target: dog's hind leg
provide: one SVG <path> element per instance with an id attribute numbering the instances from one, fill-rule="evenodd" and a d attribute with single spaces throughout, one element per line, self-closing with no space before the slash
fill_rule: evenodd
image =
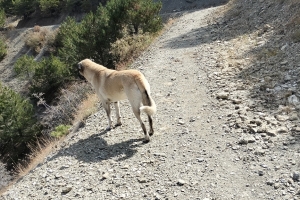
<path id="1" fill-rule="evenodd" d="M 144 133 L 145 137 L 145 138 L 144 142 L 148 142 L 150 141 L 150 137 L 148 133 L 147 132 L 146 127 L 141 118 L 140 113 L 141 113 L 140 110 L 140 101 L 135 100 L 133 99 L 129 99 L 129 101 L 130 103 L 134 114 L 139 121 Z"/>
<path id="2" fill-rule="evenodd" d="M 148 133 L 147 132 L 146 127 L 141 118 L 140 113 L 139 107 L 135 107 L 137 108 L 133 108 L 133 111 L 136 117 L 139 121 L 144 133 L 145 137 L 145 138 L 144 142 L 148 142 L 150 141 L 150 137 Z"/>
<path id="3" fill-rule="evenodd" d="M 151 137 L 154 133 L 153 126 L 153 121 L 152 116 L 148 115 L 149 126 L 150 126 L 149 134 Z"/>
<path id="4" fill-rule="evenodd" d="M 122 125 L 120 111 L 119 106 L 119 102 L 117 101 L 118 102 L 114 102 L 114 106 L 116 111 L 117 124 L 115 125 L 119 126 Z"/>
<path id="5" fill-rule="evenodd" d="M 108 101 L 102 101 L 102 104 L 106 112 L 108 121 L 108 128 L 107 126 L 106 130 L 111 130 L 112 119 L 111 118 L 111 113 L 110 102 Z"/>

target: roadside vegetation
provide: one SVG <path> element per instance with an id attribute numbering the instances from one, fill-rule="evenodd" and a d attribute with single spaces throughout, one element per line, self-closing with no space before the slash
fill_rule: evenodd
<path id="1" fill-rule="evenodd" d="M 28 153 L 35 154 L 34 144 L 38 145 L 47 138 L 59 138 L 69 133 L 72 123 L 85 119 L 86 115 L 75 114 L 81 102 L 86 102 L 83 107 L 89 111 L 95 109 L 87 109 L 85 104 L 94 104 L 96 98 L 90 94 L 91 89 L 87 84 L 79 81 L 76 66 L 79 61 L 85 58 L 90 58 L 99 63 L 113 69 L 125 69 L 150 43 L 162 28 L 162 22 L 158 14 L 162 5 L 159 1 L 155 3 L 151 0 L 112 0 L 108 1 L 92 0 L 85 1 L 73 0 L 36 0 L 32 1 L 26 0 L 1 0 L 0 5 L 0 26 L 5 27 L 5 17 L 15 15 L 20 16 L 25 20 L 31 18 L 38 12 L 43 16 L 50 16 L 54 17 L 60 13 L 85 12 L 85 16 L 79 21 L 72 17 L 67 17 L 57 31 L 49 32 L 38 26 L 33 27 L 26 39 L 25 44 L 29 50 L 27 54 L 20 57 L 14 64 L 14 69 L 17 76 L 28 84 L 28 91 L 21 95 L 4 86 L 0 85 L 0 154 L 2 159 L 11 170 L 14 166 L 23 171 L 24 167 L 20 167 L 20 163 L 27 163 L 24 159 Z M 6 47 L 5 42 L 0 40 L 0 58 L 4 58 L 6 54 Z M 42 53 L 44 55 L 37 59 L 37 55 Z M 42 142 L 44 145 L 49 142 Z"/>

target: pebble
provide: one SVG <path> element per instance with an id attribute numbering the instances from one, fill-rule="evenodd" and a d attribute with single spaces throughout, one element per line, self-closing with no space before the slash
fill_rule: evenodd
<path id="1" fill-rule="evenodd" d="M 72 190 L 72 186 L 67 186 L 62 189 L 62 193 L 67 193 L 71 191 Z"/>
<path id="2" fill-rule="evenodd" d="M 181 180 L 183 179 L 178 179 L 177 184 L 178 186 L 182 186 L 187 183 L 185 182 L 187 181 Z"/>
<path id="3" fill-rule="evenodd" d="M 300 173 L 298 171 L 294 171 L 296 172 L 293 172 L 292 179 L 297 182 L 299 182 L 300 180 Z"/>
<path id="4" fill-rule="evenodd" d="M 229 93 L 227 92 L 221 92 L 217 94 L 217 98 L 219 99 L 223 99 L 224 100 L 229 99 Z"/>

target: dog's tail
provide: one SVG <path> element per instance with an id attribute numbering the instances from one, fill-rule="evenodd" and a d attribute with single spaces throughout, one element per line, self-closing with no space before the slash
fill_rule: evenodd
<path id="1" fill-rule="evenodd" d="M 154 101 L 149 94 L 147 90 L 145 90 L 142 95 L 143 101 L 143 102 L 147 102 L 146 105 L 144 105 L 140 107 L 140 111 L 142 111 L 151 116 L 155 114 L 156 112 L 156 105 Z"/>
<path id="2" fill-rule="evenodd" d="M 140 111 L 145 112 L 146 114 L 151 116 L 155 114 L 156 112 L 156 105 L 154 101 L 150 95 L 150 86 L 148 82 L 145 78 L 143 74 L 140 73 L 140 76 L 135 78 L 136 83 L 142 95 L 142 100 L 143 106 L 140 107 Z"/>

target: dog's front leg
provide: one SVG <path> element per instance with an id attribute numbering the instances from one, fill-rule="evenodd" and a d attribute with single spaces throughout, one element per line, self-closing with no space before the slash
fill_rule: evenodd
<path id="1" fill-rule="evenodd" d="M 118 102 L 114 102 L 114 106 L 116 111 L 117 122 L 116 126 L 118 126 L 122 125 L 120 111 L 119 106 L 119 102 L 117 101 Z"/>
<path id="2" fill-rule="evenodd" d="M 107 131 L 111 130 L 112 121 L 111 117 L 111 113 L 110 102 L 108 101 L 102 101 L 103 106 L 106 112 L 108 121 L 108 127 L 106 129 Z"/>

